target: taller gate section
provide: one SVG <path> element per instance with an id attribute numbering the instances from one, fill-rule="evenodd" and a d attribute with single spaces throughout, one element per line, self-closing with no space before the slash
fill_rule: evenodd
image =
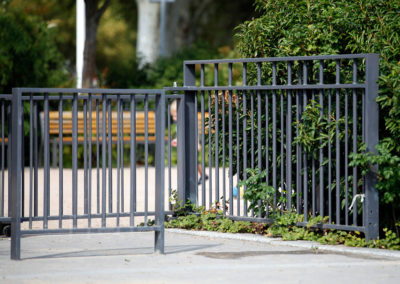
<path id="1" fill-rule="evenodd" d="M 375 101 L 378 91 L 379 58 L 377 54 L 346 55 L 219 60 L 184 61 L 184 87 L 167 90 L 185 92 L 180 104 L 178 118 L 184 126 L 177 130 L 183 144 L 178 152 L 178 188 L 182 199 L 189 199 L 194 203 L 210 208 L 217 206 L 231 219 L 272 222 L 275 213 L 291 211 L 303 215 L 303 221 L 298 225 L 306 225 L 311 217 L 322 216 L 327 221 L 322 226 L 326 228 L 363 231 L 369 239 L 378 237 L 378 193 L 375 187 L 376 177 L 372 170 L 365 176 L 361 176 L 361 169 L 349 166 L 351 154 L 360 152 L 365 143 L 367 151 L 374 152 L 378 141 L 378 106 Z M 269 188 L 266 199 L 258 201 L 257 210 L 248 210 L 251 202 L 242 197 L 248 188 L 239 186 L 239 182 L 248 179 L 253 172 L 248 169 L 257 169 L 265 174 L 264 179 Z M 197 174 L 198 164 L 203 174 L 198 182 Z"/>

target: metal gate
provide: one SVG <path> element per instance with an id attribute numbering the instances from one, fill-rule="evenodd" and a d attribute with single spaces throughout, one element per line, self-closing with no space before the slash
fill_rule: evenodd
<path id="1" fill-rule="evenodd" d="M 21 252 L 20 245 L 22 236 L 38 234 L 128 232 L 155 231 L 155 251 L 164 252 L 164 196 L 165 96 L 162 90 L 51 89 L 19 88 L 13 90 L 12 96 L 1 96 L 1 163 L 2 171 L 0 221 L 11 221 L 11 259 L 20 259 Z M 10 99 L 10 125 L 6 127 L 6 109 Z M 5 147 L 9 145 L 7 168 L 5 168 Z M 58 164 L 57 168 L 51 168 L 50 161 L 51 152 L 53 157 L 53 166 Z M 5 176 L 8 176 L 9 182 L 5 183 Z M 143 166 L 138 164 L 138 160 L 143 161 Z"/>
<path id="2" fill-rule="evenodd" d="M 361 176 L 361 169 L 349 166 L 351 153 L 358 153 L 363 144 L 373 153 L 378 142 L 378 106 L 375 101 L 378 91 L 379 58 L 377 54 L 356 54 L 301 57 L 184 61 L 184 86 L 152 90 L 56 89 L 13 89 L 13 95 L 0 95 L 1 143 L 1 164 L 0 221 L 12 222 L 11 258 L 20 259 L 20 236 L 31 234 L 142 231 L 155 231 L 155 250 L 162 252 L 164 241 L 164 215 L 173 212 L 164 210 L 164 206 L 174 208 L 163 196 L 177 189 L 180 200 L 203 206 L 207 209 L 218 207 L 231 219 L 273 223 L 275 212 L 295 212 L 304 216 L 298 226 L 306 226 L 312 217 L 322 216 L 328 220 L 321 228 L 363 231 L 368 239 L 377 239 L 379 226 L 379 204 L 375 173 L 371 171 L 365 176 Z M 275 189 L 264 213 L 248 210 L 249 202 L 242 195 L 246 188 L 240 189 L 237 183 L 247 179 L 247 169 L 266 170 L 265 182 Z M 326 136 L 308 145 L 300 138 L 311 134 L 306 127 L 307 114 L 324 122 L 316 134 Z M 164 187 L 164 165 L 166 161 L 168 182 Z M 176 104 L 177 117 L 171 118 L 172 104 Z M 179 141 L 176 152 L 171 147 L 174 138 Z M 156 223 L 149 222 L 149 216 L 154 216 Z"/>
<path id="3" fill-rule="evenodd" d="M 379 219 L 378 214 L 378 193 L 375 187 L 376 174 L 371 171 L 363 177 L 359 168 L 349 166 L 351 152 L 358 152 L 364 142 L 368 151 L 375 152 L 375 147 L 378 142 L 378 106 L 375 101 L 378 91 L 379 58 L 377 54 L 357 54 L 353 55 L 343 55 L 223 60 L 184 61 L 184 86 L 179 88 L 167 88 L 168 92 L 181 92 L 178 114 L 178 138 L 180 142 L 178 149 L 178 191 L 182 200 L 188 199 L 195 204 L 211 208 L 218 204 L 224 215 L 232 219 L 262 222 L 273 222 L 273 213 L 280 212 L 295 212 L 303 215 L 303 222 L 298 223 L 299 227 L 307 225 L 310 217 L 325 216 L 328 221 L 320 226 L 324 228 L 360 231 L 365 233 L 368 240 L 378 238 Z M 248 211 L 249 202 L 242 197 L 238 183 L 246 178 L 248 168 L 266 170 L 266 184 L 275 188 L 264 214 Z M 305 144 L 300 138 L 312 133 L 306 128 L 307 116 L 312 114 L 325 123 L 323 128 L 315 131 L 326 135 L 326 139 L 314 141 L 311 145 Z M 200 178 L 197 173 L 198 166 L 203 174 Z"/>

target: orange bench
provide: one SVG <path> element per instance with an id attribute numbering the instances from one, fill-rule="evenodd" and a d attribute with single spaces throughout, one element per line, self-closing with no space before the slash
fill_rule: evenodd
<path id="1" fill-rule="evenodd" d="M 57 148 L 60 138 L 60 119 L 58 111 L 49 111 L 49 132 L 50 138 L 52 146 L 52 164 L 55 168 L 57 164 Z M 99 111 L 99 128 L 97 128 L 97 113 L 92 111 L 91 133 L 91 137 L 89 137 L 89 111 L 87 114 L 86 126 L 87 142 L 97 143 L 97 133 L 99 137 L 99 143 L 102 143 L 103 125 L 103 113 Z M 62 142 L 68 144 L 72 144 L 72 111 L 64 111 L 62 115 Z M 125 144 L 131 141 L 131 111 L 124 111 L 120 123 L 120 134 Z M 145 143 L 145 113 L 142 111 L 136 111 L 136 132 L 135 141 L 142 144 Z M 155 132 L 155 111 L 148 111 L 148 143 L 155 143 L 156 139 Z M 84 133 L 85 133 L 84 124 L 84 113 L 79 110 L 77 121 L 77 138 L 78 144 L 83 144 L 85 140 Z M 111 112 L 111 139 L 112 143 L 117 143 L 118 139 L 118 121 L 117 112 Z M 109 122 L 108 111 L 106 117 L 106 139 L 108 142 L 108 132 Z M 42 130 L 44 129 L 44 112 L 40 112 L 40 118 Z M 201 130 L 201 113 L 198 113 L 198 121 L 199 133 Z M 166 135 L 165 140 L 168 141 L 168 135 Z M 205 113 L 205 117 L 208 118 L 208 113 Z M 42 134 L 42 148 L 43 146 L 43 136 Z M 206 133 L 208 132 L 206 127 Z"/>

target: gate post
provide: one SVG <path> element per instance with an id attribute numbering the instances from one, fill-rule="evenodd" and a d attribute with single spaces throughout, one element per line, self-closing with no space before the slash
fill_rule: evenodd
<path id="1" fill-rule="evenodd" d="M 156 95 L 156 154 L 155 158 L 156 178 L 155 206 L 155 225 L 160 226 L 160 230 L 155 232 L 155 247 L 154 245 L 155 252 L 163 254 L 164 252 L 164 203 L 165 185 L 164 181 L 165 169 L 164 170 L 165 164 L 165 142 L 164 138 L 165 134 L 165 92 L 166 91 L 162 90 L 160 95 Z"/>
<path id="2" fill-rule="evenodd" d="M 11 118 L 12 128 L 11 138 L 13 143 L 11 145 L 11 165 L 9 165 L 9 171 L 11 171 L 11 215 L 12 219 L 11 224 L 11 259 L 16 260 L 20 260 L 20 244 L 21 204 L 21 177 L 22 173 L 21 169 L 22 163 L 22 150 L 21 152 L 22 138 L 22 104 L 20 89 L 12 89 L 12 116 Z"/>
<path id="3" fill-rule="evenodd" d="M 367 152 L 376 153 L 376 146 L 378 143 L 378 128 L 379 124 L 378 115 L 378 104 L 375 102 L 378 94 L 378 84 L 377 82 L 379 74 L 379 54 L 368 54 L 366 57 L 366 76 L 365 113 L 366 113 L 365 120 L 365 141 L 367 148 Z M 375 186 L 377 180 L 376 173 L 370 170 L 365 177 L 365 205 L 364 209 L 365 214 L 364 225 L 366 230 L 365 235 L 367 241 L 375 239 L 379 236 L 379 200 L 378 191 Z M 373 167 L 377 169 L 377 165 L 372 165 Z"/>
<path id="4" fill-rule="evenodd" d="M 184 202 L 188 200 L 193 204 L 197 204 L 197 161 L 196 150 L 197 144 L 196 137 L 195 116 L 197 115 L 197 111 L 195 107 L 195 101 L 196 91 L 185 91 L 184 95 L 179 104 L 178 109 L 178 120 L 177 135 L 178 143 L 177 147 L 178 169 L 178 199 Z M 195 86 L 195 64 L 184 64 L 184 87 Z"/>

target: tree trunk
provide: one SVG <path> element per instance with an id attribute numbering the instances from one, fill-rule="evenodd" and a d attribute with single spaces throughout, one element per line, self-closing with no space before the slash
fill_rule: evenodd
<path id="1" fill-rule="evenodd" d="M 99 21 L 104 12 L 108 6 L 111 0 L 105 0 L 102 6 L 99 9 L 98 6 L 100 0 L 85 0 L 86 27 L 85 40 L 84 56 L 83 79 L 83 88 L 93 88 L 93 78 L 95 77 L 96 65 L 95 59 L 96 57 L 96 43 L 97 33 Z"/>
<path id="2" fill-rule="evenodd" d="M 159 24 L 160 20 L 159 19 L 160 5 L 156 3 L 152 3 L 148 0 L 136 0 L 138 8 L 138 23 L 137 46 L 137 50 L 136 50 L 139 66 L 141 68 L 145 65 L 154 63 L 157 58 L 159 54 L 160 35 Z"/>

